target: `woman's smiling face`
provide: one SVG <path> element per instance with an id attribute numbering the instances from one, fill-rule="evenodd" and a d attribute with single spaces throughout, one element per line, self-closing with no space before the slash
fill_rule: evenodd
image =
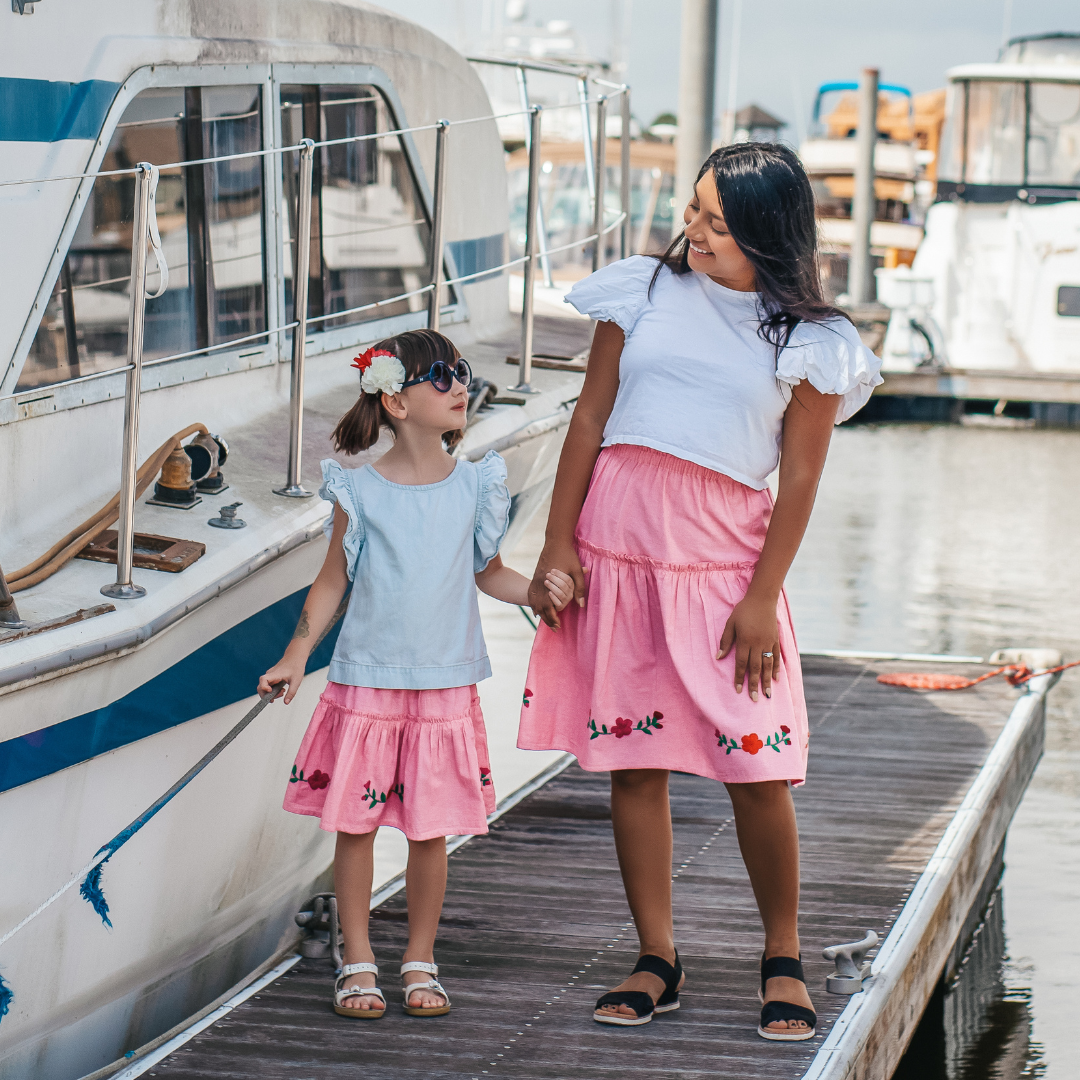
<path id="1" fill-rule="evenodd" d="M 694 196 L 684 211 L 685 234 L 688 241 L 688 262 L 691 269 L 706 274 L 723 286 L 736 291 L 753 292 L 756 287 L 753 267 L 727 229 L 720 200 L 712 173 L 708 171 L 697 183 Z"/>

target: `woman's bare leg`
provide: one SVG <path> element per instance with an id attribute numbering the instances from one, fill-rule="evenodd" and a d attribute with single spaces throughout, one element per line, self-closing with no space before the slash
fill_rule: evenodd
<path id="1" fill-rule="evenodd" d="M 334 880 L 339 919 L 344 938 L 344 963 L 374 963 L 374 957 L 369 944 L 368 929 L 373 873 L 373 844 L 376 834 L 375 830 L 364 834 L 338 833 L 334 869 Z M 343 1007 L 364 1010 L 383 1008 L 383 1002 L 373 995 L 358 995 L 342 1000 Z M 361 972 L 348 977 L 347 988 L 376 986 L 375 973 Z"/>
<path id="2" fill-rule="evenodd" d="M 611 776 L 611 804 L 614 839 L 624 886 L 639 938 L 639 955 L 655 954 L 673 964 L 675 957 L 673 938 L 671 888 L 673 843 L 668 790 L 668 772 L 664 770 L 643 769 L 612 771 Z M 644 971 L 630 977 L 614 989 L 645 991 L 655 1000 L 663 993 L 665 983 L 657 976 Z M 636 1016 L 635 1010 L 625 1005 L 608 1005 L 600 1011 L 616 1015 Z"/>
<path id="3" fill-rule="evenodd" d="M 434 946 L 444 898 L 447 875 L 447 858 L 445 836 L 421 841 L 409 840 L 409 857 L 406 872 L 406 889 L 410 938 L 402 961 L 434 962 Z M 407 1005 L 418 1008 L 435 1008 L 445 1004 L 444 999 L 434 992 L 425 990 L 406 995 Z M 432 976 L 422 971 L 410 971 L 404 977 L 406 987 L 415 982 L 427 982 Z"/>
<path id="4" fill-rule="evenodd" d="M 786 781 L 762 782 L 725 785 L 733 805 L 739 845 L 751 882 L 765 931 L 765 956 L 800 957 L 798 925 L 799 881 L 799 840 L 794 804 Z M 776 976 L 766 983 L 765 1001 L 786 1001 L 809 1008 L 813 1007 L 805 985 L 797 979 Z M 808 1029 L 802 1021 L 772 1022 L 767 1030 Z"/>

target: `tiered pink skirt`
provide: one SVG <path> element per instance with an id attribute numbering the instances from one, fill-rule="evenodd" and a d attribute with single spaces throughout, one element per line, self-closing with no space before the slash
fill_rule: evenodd
<path id="1" fill-rule="evenodd" d="M 363 834 L 385 825 L 397 828 L 414 841 L 448 835 L 470 835 L 487 833 L 486 816 L 496 808 L 483 718 L 475 686 L 428 690 L 399 690 L 366 688 L 329 682 L 319 701 L 297 754 L 283 805 L 290 812 L 320 817 L 323 830 Z"/>
<path id="2" fill-rule="evenodd" d="M 734 690 L 734 650 L 722 662 L 715 659 L 727 619 L 749 585 L 772 514 L 771 493 L 749 488 L 716 471 L 645 447 L 618 445 L 602 450 L 579 521 L 576 544 L 586 574 L 586 607 L 570 606 L 561 613 L 562 628 L 556 632 L 541 624 L 535 639 L 524 696 L 518 745 L 525 749 L 559 749 L 573 753 L 584 769 L 598 771 L 644 768 L 676 770 L 736 783 L 781 780 L 802 783 L 806 772 L 808 729 L 799 658 L 787 598 L 782 594 L 776 609 L 782 667 L 769 699 L 760 694 L 756 702 Z"/>

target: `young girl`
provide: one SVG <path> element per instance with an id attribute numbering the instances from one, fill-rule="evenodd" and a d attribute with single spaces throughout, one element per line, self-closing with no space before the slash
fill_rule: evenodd
<path id="1" fill-rule="evenodd" d="M 284 656 L 258 682 L 261 694 L 286 683 L 285 705 L 293 699 L 303 679 L 309 653 L 337 609 L 351 580 L 353 587 L 330 667 L 328 682 L 298 752 L 283 806 L 291 812 L 321 817 L 321 829 L 336 831 L 335 886 L 344 941 L 344 967 L 335 984 L 334 1007 L 338 1015 L 368 1019 L 380 1018 L 387 1008 L 368 938 L 374 839 L 379 825 L 398 827 L 410 841 L 406 880 L 410 937 L 401 968 L 405 1012 L 418 1017 L 449 1013 L 450 998 L 438 981 L 433 951 L 447 874 L 445 835 L 487 833 L 486 817 L 495 807 L 484 724 L 474 683 L 491 675 L 477 604 L 476 587 L 507 603 L 528 605 L 529 581 L 503 564 L 497 552 L 508 525 L 510 503 L 503 460 L 493 451 L 477 464 L 453 458 L 446 450 L 462 439 L 471 371 L 447 337 L 422 329 L 382 341 L 353 362 L 361 373 L 361 397 L 334 429 L 335 448 L 351 455 L 374 445 L 384 424 L 393 432 L 394 445 L 372 465 L 348 471 L 332 460 L 322 461 L 322 497 L 335 503 L 329 549 Z M 572 597 L 572 580 L 553 571 L 545 599 L 560 611 Z"/>
<path id="2" fill-rule="evenodd" d="M 812 188 L 795 154 L 781 145 L 742 143 L 718 149 L 703 165 L 684 217 L 685 230 L 662 258 L 630 257 L 576 284 L 566 299 L 597 321 L 587 376 L 561 455 L 544 546 L 530 595 L 548 626 L 537 633 L 528 678 L 530 709 L 523 710 L 519 747 L 572 751 L 584 769 L 611 771 L 613 832 L 624 884 L 640 941 L 640 960 L 628 979 L 597 1002 L 593 1016 L 602 1024 L 637 1025 L 678 1006 L 682 972 L 672 933 L 669 769 L 689 772 L 725 782 L 732 802 L 740 845 L 765 929 L 759 987 L 764 1005 L 757 1031 L 765 1039 L 792 1041 L 814 1037 L 816 1018 L 804 982 L 798 932 L 799 846 L 790 786 L 805 780 L 809 732 L 796 644 L 783 584 L 809 518 L 834 423 L 850 417 L 871 395 L 880 362 L 861 343 L 854 326 L 821 297 Z M 545 596 L 545 582 L 554 568 L 571 574 L 585 606 L 571 605 L 561 619 Z M 775 507 L 766 480 L 780 462 Z"/>

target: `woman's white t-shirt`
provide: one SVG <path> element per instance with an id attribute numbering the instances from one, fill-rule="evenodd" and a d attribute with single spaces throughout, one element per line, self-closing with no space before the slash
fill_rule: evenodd
<path id="1" fill-rule="evenodd" d="M 784 413 L 791 398 L 791 387 L 806 379 L 818 392 L 843 396 L 836 423 L 846 420 L 865 404 L 880 379 L 880 360 L 862 344 L 854 325 L 841 317 L 819 323 L 799 322 L 778 359 L 775 348 L 759 336 L 759 294 L 729 290 L 698 271 L 677 276 L 664 266 L 648 292 L 658 262 L 652 257 L 635 256 L 605 267 L 576 284 L 565 298 L 581 313 L 619 325 L 625 333 L 617 398 L 604 431 L 603 446 L 618 444 L 644 445 L 717 471 L 753 488 L 763 490 L 779 459 Z"/>

